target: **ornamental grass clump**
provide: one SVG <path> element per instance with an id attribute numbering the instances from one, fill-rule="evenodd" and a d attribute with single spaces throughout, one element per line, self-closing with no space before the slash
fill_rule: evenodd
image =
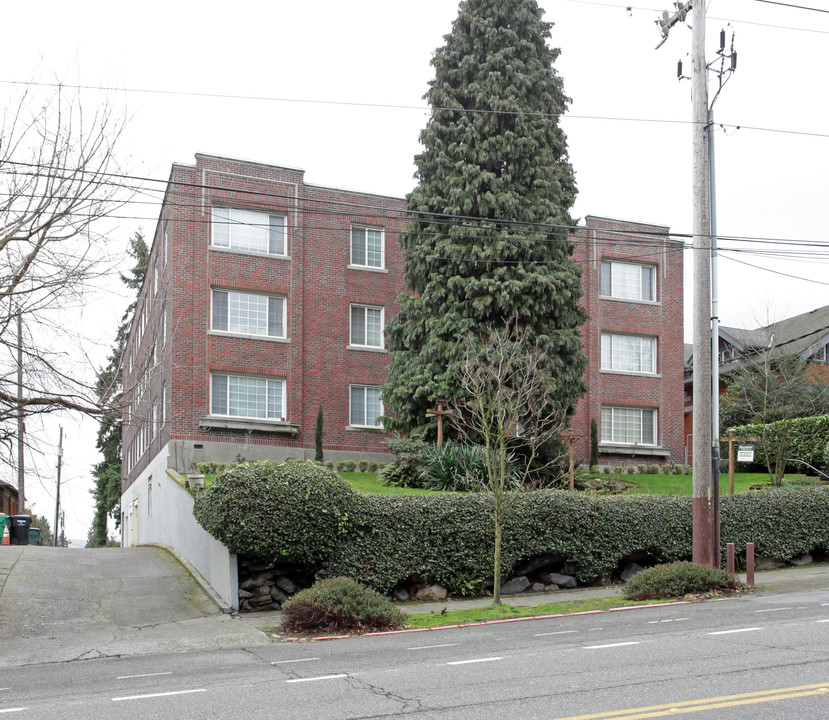
<path id="1" fill-rule="evenodd" d="M 741 589 L 742 585 L 736 577 L 722 570 L 700 565 L 686 561 L 653 566 L 644 570 L 628 580 L 624 588 L 624 593 L 629 599 L 642 600 L 682 597 L 689 594 L 697 594 Z"/>
<path id="2" fill-rule="evenodd" d="M 389 599 L 350 578 L 337 577 L 318 581 L 311 587 L 301 591 L 282 605 L 283 626 L 286 630 L 296 632 L 336 631 L 345 632 L 371 632 L 400 629 L 404 623 L 404 615 Z"/>

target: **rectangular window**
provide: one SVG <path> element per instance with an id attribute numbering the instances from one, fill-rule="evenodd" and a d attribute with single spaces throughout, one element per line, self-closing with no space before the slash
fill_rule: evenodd
<path id="1" fill-rule="evenodd" d="M 359 305 L 351 305 L 350 320 L 350 345 L 383 348 L 384 308 Z"/>
<path id="2" fill-rule="evenodd" d="M 384 268 L 384 231 L 380 229 L 356 226 L 351 227 L 351 265 L 375 268 Z"/>
<path id="3" fill-rule="evenodd" d="M 382 424 L 377 423 L 378 418 L 383 414 L 383 407 L 379 388 L 364 386 L 350 386 L 350 426 L 362 427 L 382 428 Z"/>
<path id="4" fill-rule="evenodd" d="M 280 297 L 220 290 L 212 290 L 212 318 L 211 329 L 236 334 L 265 336 L 285 338 L 285 318 L 286 306 L 285 299 Z"/>
<path id="5" fill-rule="evenodd" d="M 655 373 L 656 339 L 651 337 L 643 337 L 601 333 L 601 369 L 624 372 Z"/>
<path id="6" fill-rule="evenodd" d="M 256 211 L 222 207 L 214 207 L 212 211 L 212 244 L 216 247 L 228 248 L 233 250 L 280 255 L 286 255 L 285 240 L 285 217 Z"/>
<path id="7" fill-rule="evenodd" d="M 256 419 L 285 420 L 285 380 L 211 373 L 211 414 L 215 415 Z"/>
<path id="8" fill-rule="evenodd" d="M 601 411 L 601 439 L 602 443 L 655 445 L 657 413 L 655 409 L 616 407 L 604 406 Z"/>
<path id="9" fill-rule="evenodd" d="M 655 266 L 620 262 L 604 261 L 601 265 L 601 295 L 611 297 L 647 301 L 656 301 L 655 274 Z"/>

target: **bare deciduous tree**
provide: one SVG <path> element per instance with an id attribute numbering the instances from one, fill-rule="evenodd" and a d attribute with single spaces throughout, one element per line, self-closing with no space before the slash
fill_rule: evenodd
<path id="1" fill-rule="evenodd" d="M 83 311 L 85 294 L 93 283 L 114 268 L 99 222 L 127 200 L 114 150 L 125 124 L 108 101 L 89 111 L 77 97 L 58 85 L 43 96 L 37 88 L 25 86 L 16 101 L 0 107 L 0 349 L 0 445 L 9 460 L 19 418 L 62 410 L 78 411 L 96 416 L 100 411 L 94 380 L 94 366 L 87 356 L 89 343 L 79 336 L 73 322 Z M 18 327 L 22 327 L 22 384 L 18 378 Z"/>
<path id="2" fill-rule="evenodd" d="M 494 529 L 493 603 L 500 604 L 501 542 L 509 491 L 525 487 L 532 470 L 538 470 L 538 460 L 541 449 L 554 443 L 567 425 L 568 418 L 562 416 L 554 397 L 556 383 L 551 357 L 542 338 L 532 339 L 519 328 L 509 324 L 502 328 L 490 328 L 484 337 L 468 337 L 465 344 L 464 359 L 456 371 L 462 397 L 452 402 L 451 421 L 462 437 L 482 445 L 485 454 L 486 476 L 481 482 L 481 490 L 490 495 Z M 556 464 L 561 458 L 547 458 L 544 466 Z"/>

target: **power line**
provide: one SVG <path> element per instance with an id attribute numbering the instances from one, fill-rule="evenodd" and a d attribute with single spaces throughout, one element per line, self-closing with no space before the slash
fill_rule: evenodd
<path id="1" fill-rule="evenodd" d="M 781 2 L 778 0 L 754 0 L 757 2 L 781 6 L 794 9 L 798 9 L 829 14 L 829 10 L 812 7 L 797 5 Z"/>

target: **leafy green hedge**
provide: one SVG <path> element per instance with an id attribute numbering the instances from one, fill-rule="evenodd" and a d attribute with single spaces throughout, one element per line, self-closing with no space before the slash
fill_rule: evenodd
<path id="1" fill-rule="evenodd" d="M 786 437 L 786 456 L 804 461 L 818 468 L 829 467 L 829 458 L 826 453 L 829 436 L 829 415 L 784 420 L 768 424 L 766 428 L 768 440 L 772 448 L 780 446 L 780 438 Z M 761 438 L 764 426 L 760 424 L 751 424 L 736 428 L 736 437 L 752 437 Z M 762 440 L 755 442 L 757 452 L 756 457 L 762 457 L 761 453 L 763 446 Z M 801 471 L 805 468 L 798 464 L 791 464 L 790 470 Z"/>
<path id="2" fill-rule="evenodd" d="M 219 475 L 209 487 L 194 497 L 194 514 L 197 520 L 208 532 L 226 545 L 232 552 L 276 563 L 293 563 L 314 571 L 330 557 L 341 534 L 347 531 L 349 516 L 361 496 L 338 474 L 323 466 L 309 461 L 291 460 L 284 462 L 241 463 Z"/>
<path id="3" fill-rule="evenodd" d="M 297 462 L 246 464 L 224 474 L 197 497 L 195 513 L 200 523 L 234 552 L 268 561 L 297 563 L 319 577 L 348 576 L 384 593 L 413 575 L 425 583 L 439 583 L 455 594 L 479 593 L 491 578 L 493 531 L 487 495 L 475 493 L 419 496 L 407 495 L 359 495 L 333 473 L 316 464 Z M 691 558 L 692 524 L 692 498 L 654 495 L 600 496 L 554 490 L 511 493 L 503 538 L 502 564 L 508 574 L 522 561 L 545 555 L 567 561 L 580 581 L 586 582 L 607 577 L 633 554 L 646 553 L 659 563 Z M 829 488 L 814 488 L 748 493 L 722 498 L 721 532 L 723 551 L 727 542 L 735 542 L 739 553 L 752 541 L 758 554 L 784 561 L 813 550 L 829 551 Z"/>

